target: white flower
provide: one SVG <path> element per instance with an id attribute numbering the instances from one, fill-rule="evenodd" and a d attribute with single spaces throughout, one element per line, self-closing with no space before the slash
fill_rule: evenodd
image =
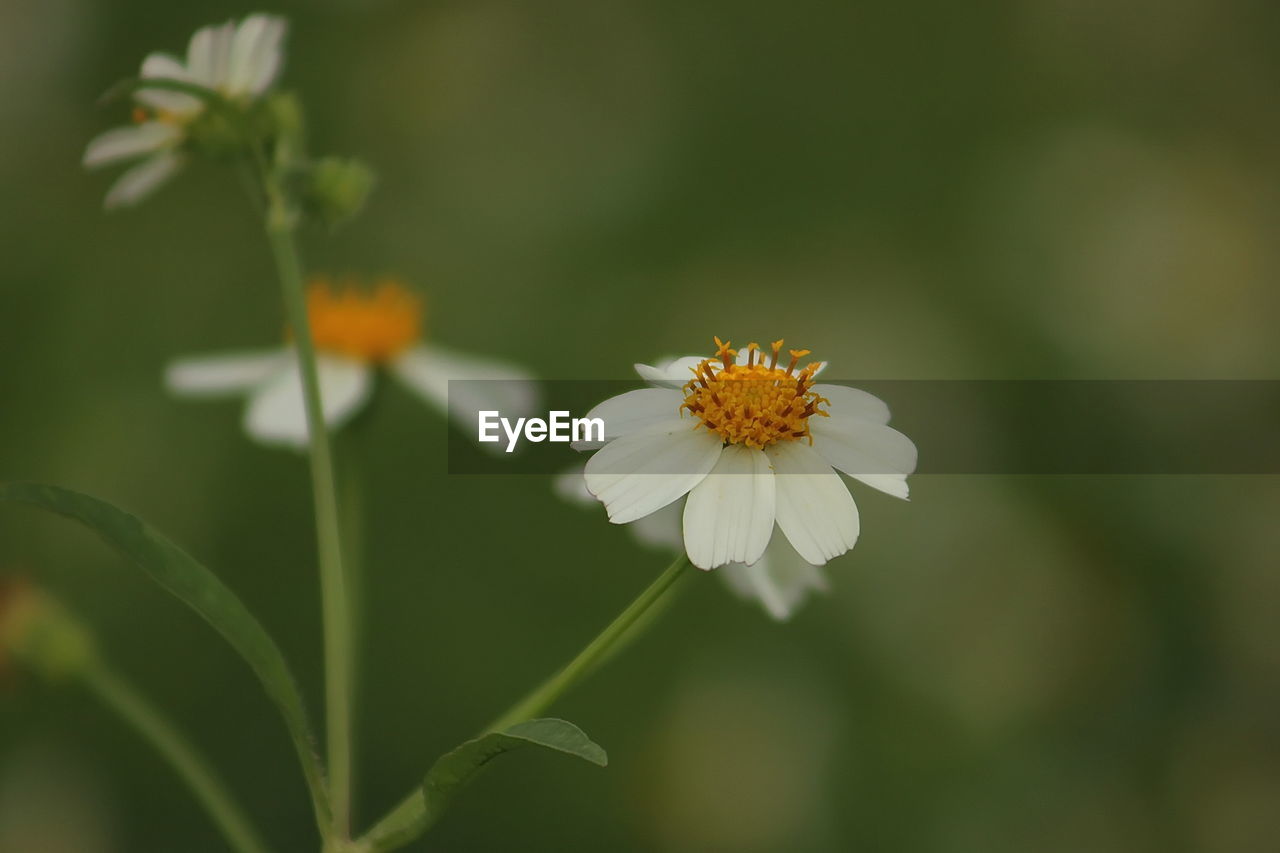
<path id="1" fill-rule="evenodd" d="M 139 75 L 145 79 L 171 79 L 211 89 L 230 101 L 246 104 L 257 99 L 272 86 L 283 64 L 282 41 L 287 27 L 284 19 L 273 15 L 251 14 L 241 21 L 203 27 L 191 37 L 185 62 L 171 55 L 157 52 L 146 56 Z M 135 124 L 106 131 L 88 143 L 83 159 L 84 167 L 96 168 L 126 161 L 141 160 L 118 179 L 106 195 L 105 205 L 108 209 L 136 204 L 155 190 L 183 166 L 182 148 L 191 126 L 203 113 L 207 105 L 199 98 L 182 92 L 146 88 L 135 91 Z"/>
<path id="2" fill-rule="evenodd" d="M 682 511 L 683 544 L 692 564 L 707 570 L 734 562 L 754 566 L 771 542 L 775 522 L 801 559 L 817 567 L 852 548 L 859 534 L 858 510 L 838 471 L 895 497 L 908 498 L 907 475 L 916 470 L 917 450 L 908 438 L 887 425 L 890 410 L 876 397 L 850 387 L 814 384 L 813 378 L 826 365 L 814 362 L 798 370 L 799 361 L 809 352 L 792 350 L 788 367 L 777 364 L 783 341 L 774 342 L 770 359 L 754 343 L 739 352 L 718 340 L 715 358 L 687 357 L 659 367 L 636 365 L 637 372 L 654 387 L 627 392 L 602 403 L 586 415 L 604 420 L 606 441 L 585 465 L 585 488 L 604 504 L 612 523 L 640 520 L 688 495 Z"/>
<path id="3" fill-rule="evenodd" d="M 808 563 L 782 538 L 770 542 L 761 557 L 751 567 L 741 563 L 728 563 L 717 571 L 731 590 L 742 598 L 760 603 L 769 615 L 780 621 L 788 620 L 812 592 L 827 592 L 828 584 L 822 568 Z M 634 537 L 644 545 L 670 552 L 679 552 L 683 547 L 681 524 L 684 502 L 683 498 L 626 525 Z M 577 466 L 555 477 L 554 486 L 556 493 L 571 503 L 597 505 L 597 500 L 586 488 L 582 466 Z"/>
<path id="4" fill-rule="evenodd" d="M 523 414 L 533 407 L 533 394 L 528 374 L 516 367 L 421 342 L 421 301 L 398 283 L 386 280 L 369 293 L 349 286 L 339 291 L 322 279 L 313 281 L 308 291 L 308 316 L 317 355 L 317 367 L 325 425 L 334 430 L 350 420 L 370 398 L 377 369 L 382 366 L 420 396 L 452 414 L 467 431 L 474 431 L 477 412 L 483 408 Z M 300 372 L 292 345 L 273 349 L 184 358 L 169 364 L 164 381 L 174 394 L 193 397 L 248 396 L 243 425 L 250 436 L 265 444 L 304 448 L 309 439 Z M 454 383 L 450 405 L 450 380 L 496 380 Z"/>

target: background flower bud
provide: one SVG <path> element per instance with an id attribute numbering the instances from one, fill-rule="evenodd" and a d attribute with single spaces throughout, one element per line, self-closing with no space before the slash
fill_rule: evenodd
<path id="1" fill-rule="evenodd" d="M 81 624 L 58 602 L 43 591 L 22 580 L 6 579 L 0 582 L 0 663 L 7 664 L 11 662 L 27 667 L 52 680 L 59 680 L 79 674 L 91 663 L 94 655 L 93 641 Z"/>
<path id="2" fill-rule="evenodd" d="M 314 162 L 307 179 L 305 198 L 309 211 L 329 226 L 336 226 L 358 213 L 363 206 L 376 180 L 374 173 L 363 161 L 353 158 L 325 157 Z"/>

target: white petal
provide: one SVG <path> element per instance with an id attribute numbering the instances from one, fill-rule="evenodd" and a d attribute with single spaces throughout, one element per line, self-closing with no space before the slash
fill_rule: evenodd
<path id="1" fill-rule="evenodd" d="M 295 362 L 282 370 L 253 394 L 245 415 L 245 429 L 256 439 L 266 444 L 305 447 L 309 440 L 301 377 Z M 320 354 L 317 363 L 324 421 L 330 430 L 342 426 L 367 400 L 372 388 L 373 371 L 368 365 L 349 359 Z"/>
<path id="2" fill-rule="evenodd" d="M 917 451 L 913 442 L 903 434 L 888 426 L 858 419 L 834 416 L 827 418 L 812 417 L 809 422 L 814 448 L 830 465 L 869 486 L 903 499 L 908 497 L 907 475 L 915 471 L 917 460 Z"/>
<path id="3" fill-rule="evenodd" d="M 251 94 L 259 81 L 264 64 L 273 56 L 278 57 L 278 46 L 283 33 L 283 20 L 278 17 L 259 13 L 247 16 L 236 29 L 232 38 L 224 88 L 225 93 L 234 97 Z"/>
<path id="4" fill-rule="evenodd" d="M 720 455 L 722 444 L 720 437 L 705 430 L 695 430 L 689 421 L 673 418 L 669 423 L 617 439 L 596 452 L 586 464 L 587 489 L 603 502 L 612 523 L 625 523 L 647 515 L 683 496 L 698 484 L 714 466 Z"/>
<path id="5" fill-rule="evenodd" d="M 283 349 L 248 351 L 182 358 L 171 363 L 165 370 L 165 385 L 173 393 L 183 396 L 213 397 L 239 394 L 262 384 L 279 371 L 289 368 L 294 363 L 291 354 Z"/>
<path id="6" fill-rule="evenodd" d="M 158 52 L 147 55 L 141 66 L 140 77 L 148 79 L 164 79 L 187 80 L 189 76 L 186 68 L 181 61 L 169 54 Z"/>
<path id="7" fill-rule="evenodd" d="M 724 448 L 714 469 L 690 492 L 683 515 L 684 544 L 692 563 L 702 569 L 711 569 L 731 562 L 754 563 L 759 559 L 769 541 L 773 529 L 775 513 L 775 480 L 768 458 L 763 451 L 739 445 Z"/>
<path id="8" fill-rule="evenodd" d="M 192 82 L 212 87 L 213 79 L 213 53 L 216 27 L 207 26 L 199 29 L 192 36 L 188 46 L 186 66 Z"/>
<path id="9" fill-rule="evenodd" d="M 805 561 L 786 540 L 781 537 L 771 543 L 759 561 L 749 566 L 739 563 L 727 565 L 718 571 L 733 591 L 746 599 L 758 601 L 773 618 L 782 621 L 790 618 L 811 591 L 826 592 L 828 585 L 822 569 Z"/>
<path id="10" fill-rule="evenodd" d="M 268 18 L 262 14 L 254 14 L 246 17 L 237 25 L 232 39 L 224 88 L 224 93 L 233 96 L 245 93 L 252 68 L 251 61 L 257 41 L 265 30 Z"/>
<path id="11" fill-rule="evenodd" d="M 832 416 L 860 418 L 874 423 L 885 424 L 890 421 L 890 410 L 883 401 L 868 392 L 844 386 L 825 384 L 814 385 L 813 391 L 828 399 L 829 405 L 825 408 Z"/>
<path id="12" fill-rule="evenodd" d="M 147 159 L 123 173 L 112 185 L 104 200 L 104 207 L 108 210 L 131 206 L 143 200 L 157 189 L 177 172 L 184 164 L 183 157 L 171 151 L 163 151 Z"/>
<path id="13" fill-rule="evenodd" d="M 156 121 L 150 121 L 139 124 L 114 128 L 99 135 L 90 141 L 83 156 L 82 165 L 88 168 L 95 168 L 157 151 L 172 145 L 182 136 L 182 130 L 170 124 Z"/>
<path id="14" fill-rule="evenodd" d="M 680 532 L 680 520 L 685 508 L 682 502 L 675 501 L 627 525 L 627 529 L 639 543 L 666 551 L 677 552 L 686 546 Z M 586 481 L 583 465 L 576 465 L 554 476 L 551 487 L 555 493 L 565 501 L 579 505 L 600 506 L 595 496 L 586 490 Z"/>
<path id="15" fill-rule="evenodd" d="M 644 545 L 672 552 L 679 552 L 683 546 L 681 527 L 683 504 L 678 500 L 630 523 L 626 527 L 638 542 Z M 586 489 L 583 465 L 576 465 L 553 478 L 553 489 L 559 497 L 572 504 L 598 506 L 599 500 Z"/>
<path id="16" fill-rule="evenodd" d="M 789 541 L 804 559 L 815 565 L 821 565 L 852 548 L 859 534 L 859 518 L 857 509 L 846 485 L 821 455 L 802 441 L 787 441 L 768 446 L 765 451 L 773 463 L 776 479 L 777 522 Z"/>
<path id="17" fill-rule="evenodd" d="M 701 356 L 686 356 L 662 362 L 656 366 L 636 363 L 634 368 L 639 376 L 646 381 L 658 387 L 679 389 L 694 378 L 693 370 L 707 357 Z"/>
<path id="18" fill-rule="evenodd" d="M 207 85 L 220 91 L 225 91 L 230 69 L 231 59 L 231 51 L 236 28 L 233 21 L 229 21 L 222 25 L 210 28 L 209 63 Z"/>
<path id="19" fill-rule="evenodd" d="M 509 418 L 523 417 L 532 414 L 538 400 L 536 385 L 528 373 L 517 366 L 494 360 L 460 353 L 438 346 L 420 345 L 409 349 L 390 364 L 391 371 L 407 386 L 429 402 L 437 405 L 454 419 L 467 435 L 475 436 L 479 410 L 495 410 Z M 502 443 L 482 446 L 500 449 Z"/>
<path id="20" fill-rule="evenodd" d="M 671 420 L 674 415 L 678 417 L 683 399 L 679 392 L 663 388 L 646 388 L 629 391 L 606 400 L 591 409 L 585 417 L 601 419 L 604 423 L 604 441 L 608 441 Z M 593 449 L 601 446 L 604 442 L 592 441 L 579 441 L 572 444 L 575 450 Z"/>
<path id="21" fill-rule="evenodd" d="M 268 20 L 265 30 L 256 42 L 254 51 L 249 61 L 249 78 L 247 83 L 249 94 L 255 97 L 259 96 L 274 83 L 283 65 L 284 57 L 282 42 L 287 30 L 287 22 L 283 18 L 276 16 L 266 16 Z"/>
<path id="22" fill-rule="evenodd" d="M 203 104 L 199 99 L 180 92 L 146 88 L 137 90 L 134 94 L 135 100 L 156 109 L 182 116 L 189 116 L 202 112 Z M 169 79 L 189 82 L 190 76 L 185 66 L 173 56 L 162 53 L 154 53 L 147 56 L 142 65 L 140 76 L 149 79 Z"/>

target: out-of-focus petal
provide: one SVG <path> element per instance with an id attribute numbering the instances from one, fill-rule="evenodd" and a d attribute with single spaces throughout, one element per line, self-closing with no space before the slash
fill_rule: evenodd
<path id="1" fill-rule="evenodd" d="M 170 363 L 165 372 L 165 385 L 173 393 L 183 396 L 214 397 L 240 394 L 261 385 L 277 373 L 293 365 L 293 357 L 286 349 L 277 349 L 234 352 L 180 358 Z"/>
<path id="2" fill-rule="evenodd" d="M 132 206 L 140 202 L 153 193 L 181 169 L 184 162 L 181 156 L 171 151 L 162 151 L 126 171 L 113 183 L 104 200 L 104 207 L 109 210 Z"/>
<path id="3" fill-rule="evenodd" d="M 244 426 L 251 436 L 265 444 L 304 448 L 309 440 L 301 376 L 295 362 L 259 388 L 252 396 L 245 415 Z M 366 402 L 372 389 L 373 371 L 368 365 L 354 360 L 322 354 L 316 359 L 324 420 L 329 429 L 336 429 L 352 417 Z"/>
<path id="4" fill-rule="evenodd" d="M 182 131 L 173 125 L 156 121 L 148 121 L 140 124 L 118 127 L 104 132 L 90 141 L 83 156 L 82 163 L 86 168 L 97 168 L 158 151 L 171 145 L 181 138 Z"/>

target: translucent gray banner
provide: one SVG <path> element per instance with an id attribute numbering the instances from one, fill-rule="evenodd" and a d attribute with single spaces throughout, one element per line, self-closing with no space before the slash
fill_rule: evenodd
<path id="1" fill-rule="evenodd" d="M 840 386 L 862 390 L 884 401 L 892 415 L 888 425 L 911 439 L 919 450 L 917 473 L 1031 475 L 1280 474 L 1280 380 L 1073 380 L 1069 381 L 829 380 L 821 376 L 819 386 Z M 472 380 L 449 382 L 452 428 L 447 446 L 449 473 L 459 475 L 556 474 L 591 455 L 572 448 L 573 419 L 582 419 L 600 402 L 646 386 L 637 381 L 559 380 L 534 381 Z M 667 398 L 658 398 L 658 410 L 679 418 L 682 393 L 672 388 Z M 649 459 L 650 473 L 680 473 L 681 461 L 671 461 L 669 471 Z M 886 473 L 870 454 L 863 474 Z M 847 413 L 833 399 L 830 421 Z M 691 431 L 700 421 L 687 411 L 682 415 Z M 496 441 L 480 442 L 480 434 L 485 426 Z"/>

